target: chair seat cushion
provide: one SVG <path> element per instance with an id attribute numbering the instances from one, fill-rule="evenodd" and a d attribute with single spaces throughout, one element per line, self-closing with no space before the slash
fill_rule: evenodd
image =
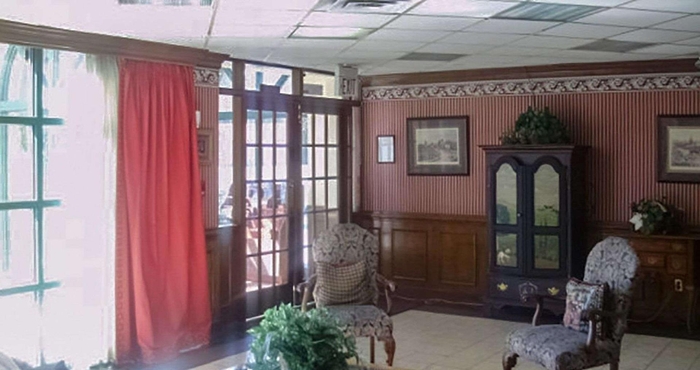
<path id="1" fill-rule="evenodd" d="M 380 339 L 392 337 L 393 325 L 391 318 L 382 310 L 371 305 L 344 305 L 340 306 L 329 306 L 325 308 L 338 319 L 340 324 L 346 327 L 346 332 L 357 337 L 376 337 Z"/>
<path id="2" fill-rule="evenodd" d="M 550 370 L 568 370 L 583 369 L 608 363 L 615 359 L 619 359 L 620 346 L 612 340 L 604 340 L 596 341 L 596 351 L 586 351 L 587 334 L 558 325 L 544 325 L 535 327 L 528 327 L 516 330 L 510 333 L 507 339 L 507 345 L 511 353 L 515 353 L 527 360 L 535 362 Z"/>

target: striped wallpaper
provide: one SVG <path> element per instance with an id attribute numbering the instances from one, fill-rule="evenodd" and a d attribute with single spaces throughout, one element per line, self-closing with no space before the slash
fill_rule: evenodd
<path id="1" fill-rule="evenodd" d="M 591 146 L 588 159 L 588 171 L 590 210 L 589 220 L 603 222 L 626 222 L 630 217 L 630 203 L 644 197 L 667 197 L 668 201 L 685 210 L 688 224 L 700 226 L 700 184 L 656 183 L 656 116 L 660 114 L 700 114 L 700 90 L 682 90 L 678 91 L 647 91 L 596 93 L 573 93 L 542 95 L 522 95 L 446 98 L 432 98 L 412 100 L 367 100 L 363 102 L 362 111 L 363 121 L 362 210 L 465 215 L 486 215 L 485 182 L 485 154 L 478 146 L 486 144 L 498 144 L 500 132 L 513 126 L 518 115 L 530 105 L 537 107 L 548 107 L 569 126 L 576 144 Z M 469 115 L 470 135 L 469 141 L 470 176 L 442 177 L 406 176 L 406 117 L 452 116 Z M 377 164 L 376 151 L 376 135 L 396 135 L 396 164 Z"/>
<path id="2" fill-rule="evenodd" d="M 213 87 L 197 85 L 195 88 L 196 106 L 196 110 L 201 111 L 201 121 L 200 130 L 211 130 L 213 137 L 212 141 L 213 147 L 212 149 L 213 157 L 210 162 L 200 162 L 200 167 L 201 177 L 204 182 L 206 190 L 203 201 L 204 223 L 206 229 L 218 228 L 218 119 L 218 113 L 219 91 L 218 86 Z"/>

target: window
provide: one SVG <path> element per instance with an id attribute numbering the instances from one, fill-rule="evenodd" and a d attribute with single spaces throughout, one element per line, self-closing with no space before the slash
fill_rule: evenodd
<path id="1" fill-rule="evenodd" d="M 4 353 L 34 365 L 65 360 L 75 368 L 84 368 L 106 357 L 107 338 L 104 332 L 110 332 L 106 304 L 110 255 L 106 246 L 110 238 L 106 219 L 113 208 L 105 207 L 112 193 L 107 185 L 107 151 L 104 136 L 104 89 L 95 75 L 87 72 L 85 54 L 0 44 L 0 329 L 0 347 Z"/>
<path id="2" fill-rule="evenodd" d="M 232 225 L 233 197 L 233 96 L 219 95 L 219 159 L 218 164 L 219 182 L 218 186 L 219 194 L 219 220 L 218 225 L 221 227 Z"/>
<path id="3" fill-rule="evenodd" d="M 291 94 L 292 90 L 292 84 L 291 80 L 292 70 L 287 68 L 283 68 L 247 63 L 245 65 L 245 89 L 260 91 L 262 85 L 268 85 L 278 87 L 280 88 L 280 92 L 284 94 Z"/>

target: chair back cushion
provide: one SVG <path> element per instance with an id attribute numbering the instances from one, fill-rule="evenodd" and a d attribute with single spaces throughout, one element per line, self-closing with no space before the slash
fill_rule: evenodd
<path id="1" fill-rule="evenodd" d="M 604 309 L 604 301 L 606 294 L 606 284 L 590 284 L 573 278 L 567 283 L 566 290 L 567 294 L 566 303 L 566 309 L 563 320 L 563 325 L 571 329 L 587 333 L 590 323 L 588 320 L 582 320 L 581 316 L 584 310 L 595 309 L 600 310 Z M 603 322 L 597 322 L 596 333 L 600 338 L 603 334 Z"/>
<path id="2" fill-rule="evenodd" d="M 376 304 L 378 297 L 378 292 L 376 280 L 376 274 L 378 267 L 378 255 L 379 251 L 377 238 L 371 233 L 355 224 L 348 223 L 336 225 L 318 235 L 313 244 L 312 249 L 314 261 L 317 265 L 320 263 L 326 263 L 337 266 L 346 265 L 365 260 L 370 281 L 369 286 L 371 291 L 372 297 L 371 303 Z"/>
<path id="3" fill-rule="evenodd" d="M 369 283 L 369 277 L 367 265 L 365 261 L 360 261 L 350 264 L 337 266 L 319 261 L 316 266 L 316 271 L 317 279 L 313 293 L 315 302 L 318 307 L 338 305 L 360 305 L 372 303 L 373 296 Z"/>
<path id="4" fill-rule="evenodd" d="M 590 252 L 586 263 L 584 281 L 595 284 L 607 284 L 609 294 L 605 299 L 605 309 L 614 311 L 620 316 L 611 323 L 612 340 L 620 342 L 627 326 L 627 316 L 631 308 L 634 279 L 640 263 L 636 253 L 625 238 L 609 237 L 596 245 Z"/>

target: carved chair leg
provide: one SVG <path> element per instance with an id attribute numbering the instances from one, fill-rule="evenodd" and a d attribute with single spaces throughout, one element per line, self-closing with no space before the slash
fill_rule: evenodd
<path id="1" fill-rule="evenodd" d="M 619 361 L 615 362 L 611 362 L 609 368 L 610 366 L 610 370 L 619 370 Z"/>
<path id="2" fill-rule="evenodd" d="M 375 337 L 371 336 L 373 337 L 370 337 L 370 363 L 373 364 L 375 363 Z"/>
<path id="3" fill-rule="evenodd" d="M 387 355 L 387 365 L 391 367 L 393 365 L 394 357 L 396 349 L 396 344 L 393 335 L 389 337 L 384 339 L 383 338 L 385 351 Z"/>
<path id="4" fill-rule="evenodd" d="M 516 366 L 517 362 L 518 355 L 514 353 L 506 352 L 503 355 L 502 366 L 503 364 L 503 370 L 510 370 L 514 368 Z"/>

